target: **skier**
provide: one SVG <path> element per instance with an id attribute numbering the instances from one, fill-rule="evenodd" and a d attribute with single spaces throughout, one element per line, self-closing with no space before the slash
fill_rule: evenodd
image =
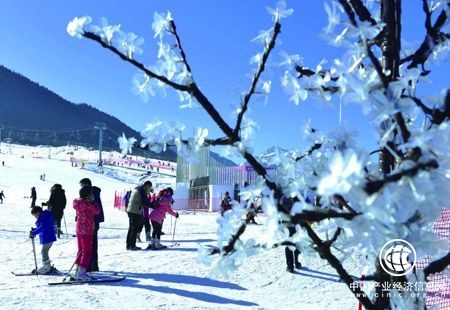
<path id="1" fill-rule="evenodd" d="M 295 269 L 301 269 L 302 266 L 298 259 L 300 252 L 297 248 L 293 251 L 287 246 L 285 248 L 285 255 L 287 267 L 286 266 L 286 271 L 293 273 L 294 271 L 294 267 L 295 265 Z M 295 227 L 293 226 L 289 226 L 291 227 L 288 227 L 290 237 L 294 235 L 296 231 Z"/>
<path id="2" fill-rule="evenodd" d="M 32 187 L 31 190 L 31 194 L 30 198 L 32 199 L 31 206 L 32 209 L 35 205 L 36 200 L 37 196 L 35 187 Z"/>
<path id="3" fill-rule="evenodd" d="M 249 224 L 257 224 L 257 222 L 255 220 L 256 213 L 257 211 L 255 209 L 255 205 L 253 201 L 252 202 L 251 201 L 249 206 L 249 201 L 250 200 L 246 200 L 245 203 L 245 207 L 251 209 L 251 211 L 255 211 L 255 213 L 249 212 L 246 215 L 246 220 L 250 221 L 249 222 Z M 249 187 L 249 183 L 247 182 L 244 183 L 244 188 L 245 188 Z"/>
<path id="4" fill-rule="evenodd" d="M 57 232 L 57 236 L 59 239 L 62 233 L 61 226 L 61 221 L 63 217 L 66 204 L 66 199 L 65 192 L 62 188 L 61 184 L 54 184 L 50 190 L 51 194 L 49 200 L 46 202 L 42 203 L 42 206 L 47 206 L 48 210 L 52 211 L 54 223 L 55 223 L 55 232 Z"/>
<path id="5" fill-rule="evenodd" d="M 231 199 L 230 195 L 228 191 L 226 191 L 224 196 L 221 201 L 221 214 L 223 217 L 224 212 L 228 210 L 231 210 L 232 206 L 231 203 Z"/>
<path id="6" fill-rule="evenodd" d="M 1 202 L 0 203 L 3 204 L 3 198 L 6 198 L 4 194 L 3 189 L 0 193 L 0 200 Z"/>
<path id="7" fill-rule="evenodd" d="M 138 186 L 132 191 L 128 205 L 126 210 L 129 218 L 129 227 L 127 235 L 126 245 L 126 249 L 134 251 L 137 250 L 141 250 L 141 248 L 136 246 L 137 233 L 141 222 L 141 217 L 143 206 L 152 207 L 149 202 L 147 196 L 150 192 L 152 187 L 151 181 L 147 181 L 142 185 Z"/>
<path id="8" fill-rule="evenodd" d="M 98 231 L 100 227 L 100 223 L 104 222 L 104 215 L 101 198 L 100 197 L 101 190 L 99 187 L 93 186 L 91 180 L 88 178 L 83 178 L 79 183 L 81 187 L 87 186 L 92 187 L 93 197 L 93 201 L 99 210 L 99 214 L 95 216 L 95 229 L 93 233 L 93 239 L 92 246 L 93 244 L 92 256 L 92 260 L 88 268 L 88 272 L 93 271 L 99 271 L 98 260 Z"/>
<path id="9" fill-rule="evenodd" d="M 76 211 L 77 220 L 76 227 L 76 233 L 78 245 L 77 258 L 75 262 L 76 266 L 74 274 L 72 275 L 72 279 L 85 281 L 93 279 L 86 274 L 86 273 L 91 261 L 93 249 L 93 239 L 95 228 L 95 216 L 100 214 L 100 210 L 94 203 L 93 191 L 91 186 L 85 186 L 80 189 L 79 194 L 80 197 L 73 201 L 73 206 Z"/>
<path id="10" fill-rule="evenodd" d="M 31 211 L 31 213 L 37 220 L 35 224 L 36 228 L 32 229 L 28 237 L 33 238 L 38 234 L 40 238 L 40 243 L 42 246 L 41 252 L 42 258 L 42 262 L 43 266 L 37 269 L 35 269 L 31 272 L 34 273 L 43 274 L 51 272 L 53 269 L 49 256 L 49 250 L 53 244 L 56 239 L 55 233 L 53 225 L 52 215 L 51 211 L 45 210 L 44 212 L 40 206 L 34 206 Z"/>
<path id="11" fill-rule="evenodd" d="M 173 194 L 173 189 L 169 187 L 169 188 L 162 190 L 158 195 L 157 201 L 158 207 L 153 209 L 149 216 L 153 227 L 152 240 L 147 249 L 152 249 L 156 250 L 165 247 L 160 244 L 160 240 L 162 228 L 162 223 L 167 212 L 168 213 L 177 218 L 179 217 L 179 213 L 173 211 L 171 207 L 174 202 L 172 198 Z"/>

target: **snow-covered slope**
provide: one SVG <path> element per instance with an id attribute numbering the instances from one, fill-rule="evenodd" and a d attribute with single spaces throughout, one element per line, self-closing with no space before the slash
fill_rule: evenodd
<path id="1" fill-rule="evenodd" d="M 145 251 L 133 252 L 125 250 L 125 238 L 127 233 L 128 219 L 126 214 L 113 208 L 114 190 L 129 189 L 130 185 L 104 175 L 72 167 L 68 161 L 33 157 L 34 148 L 12 147 L 12 154 L 5 154 L 6 149 L 4 143 L 0 160 L 5 162 L 5 167 L 0 166 L 0 190 L 4 190 L 6 198 L 0 208 L 0 309 L 7 309 L 307 309 L 356 309 L 357 302 L 345 285 L 339 282 L 331 269 L 321 260 L 306 263 L 309 269 L 290 274 L 285 271 L 284 248 L 279 248 L 250 259 L 228 280 L 212 280 L 207 278 L 208 268 L 196 262 L 198 244 L 214 244 L 217 214 L 205 213 L 183 213 L 177 221 L 175 239 L 181 246 L 159 251 Z M 31 271 L 34 267 L 31 241 L 28 237 L 29 228 L 35 224 L 30 212 L 30 188 L 35 185 L 39 204 L 48 199 L 50 187 L 55 183 L 61 183 L 66 192 L 69 203 L 65 216 L 68 233 L 74 233 L 74 211 L 70 202 L 77 196 L 79 188 L 78 180 L 89 176 L 95 185 L 102 188 L 102 197 L 106 219 L 99 232 L 99 264 L 102 271 L 118 271 L 128 278 L 120 283 L 49 287 L 46 282 L 62 278 L 51 276 L 14 277 L 10 271 Z M 66 237 L 56 242 L 50 251 L 51 260 L 59 270 L 68 270 L 76 257 L 76 238 Z M 169 216 L 165 221 L 163 243 L 170 244 L 172 237 L 167 234 L 176 222 Z M 261 226 L 250 226 L 250 234 L 260 234 Z M 38 176 L 46 173 L 46 181 L 40 181 Z"/>

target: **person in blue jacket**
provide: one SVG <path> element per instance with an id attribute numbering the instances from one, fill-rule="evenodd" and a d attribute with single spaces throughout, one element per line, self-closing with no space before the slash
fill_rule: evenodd
<path id="1" fill-rule="evenodd" d="M 88 178 L 84 178 L 79 181 L 80 187 L 88 186 L 92 188 L 93 198 L 94 198 L 93 203 L 100 209 L 100 213 L 94 217 L 95 227 L 93 237 L 93 247 L 91 263 L 89 267 L 87 268 L 87 272 L 99 271 L 98 260 L 98 231 L 100 227 L 100 223 L 104 222 L 104 214 L 103 210 L 102 203 L 100 196 L 101 189 L 99 187 L 93 186 L 91 180 Z"/>
<path id="2" fill-rule="evenodd" d="M 49 251 L 55 240 L 56 242 L 56 237 L 53 220 L 52 212 L 47 210 L 43 211 L 42 207 L 34 206 L 31 211 L 31 214 L 38 220 L 35 222 L 36 228 L 31 229 L 29 236 L 30 238 L 34 238 L 38 234 L 40 239 L 40 243 L 42 246 L 41 252 L 42 258 L 42 262 L 43 266 L 37 269 L 32 271 L 32 273 L 44 274 L 50 272 L 52 269 L 51 262 L 49 256 Z"/>

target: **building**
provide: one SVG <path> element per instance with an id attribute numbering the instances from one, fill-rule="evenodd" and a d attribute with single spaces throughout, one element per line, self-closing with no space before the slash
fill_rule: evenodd
<path id="1" fill-rule="evenodd" d="M 211 211 L 216 211 L 220 210 L 220 202 L 226 191 L 230 192 L 231 197 L 237 200 L 240 187 L 246 182 L 250 184 L 255 183 L 258 177 L 254 170 L 250 166 L 242 165 L 236 165 L 231 162 L 227 163 L 217 160 L 211 153 L 209 147 L 202 147 L 198 152 L 197 156 L 198 162 L 194 163 L 187 162 L 180 154 L 177 158 L 176 182 L 177 184 L 175 194 L 175 209 L 185 209 Z"/>

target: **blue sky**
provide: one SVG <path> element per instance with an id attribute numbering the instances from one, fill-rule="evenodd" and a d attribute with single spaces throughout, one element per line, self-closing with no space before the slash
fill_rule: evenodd
<path id="1" fill-rule="evenodd" d="M 250 42 L 259 32 L 272 26 L 271 16 L 266 13 L 266 5 L 275 6 L 276 1 L 240 1 L 236 0 L 220 1 L 197 0 L 193 1 L 132 0 L 126 1 L 72 1 L 50 0 L 31 1 L 17 0 L 0 0 L 0 63 L 5 66 L 28 77 L 72 102 L 89 104 L 116 117 L 138 131 L 143 129 L 146 123 L 156 117 L 162 120 L 178 120 L 186 124 L 188 128 L 195 126 L 207 127 L 210 131 L 210 137 L 222 137 L 221 133 L 202 109 L 180 109 L 176 94 L 170 90 L 165 98 L 155 97 L 145 104 L 131 92 L 131 81 L 137 70 L 90 40 L 76 40 L 66 33 L 66 24 L 76 16 L 91 15 L 95 24 L 102 17 L 106 17 L 111 24 L 122 24 L 121 29 L 127 32 L 134 32 L 145 39 L 144 54 L 136 58 L 148 66 L 155 62 L 157 48 L 151 27 L 154 12 L 171 11 L 179 32 L 197 83 L 229 123 L 234 126 L 231 116 L 234 109 L 239 103 L 239 93 L 249 88 L 251 81 L 249 77 L 254 65 L 249 65 L 249 59 L 261 49 L 261 45 Z M 311 99 L 295 107 L 280 87 L 279 69 L 266 71 L 264 78 L 273 80 L 272 93 L 267 103 L 255 100 L 250 103 L 251 117 L 261 125 L 256 137 L 255 144 L 256 151 L 262 151 L 273 145 L 289 148 L 303 145 L 300 129 L 303 122 L 311 118 L 313 127 L 327 130 L 338 126 L 339 108 L 329 108 Z M 279 52 L 283 50 L 291 54 L 299 54 L 304 57 L 304 64 L 313 68 L 324 58 L 332 59 L 340 56 L 343 50 L 329 46 L 319 38 L 320 30 L 328 24 L 322 1 L 290 0 L 287 5 L 295 10 L 294 15 L 283 21 L 279 44 L 272 55 L 271 61 L 273 65 L 280 60 Z M 424 17 L 419 0 L 403 1 L 403 32 L 405 40 L 419 44 L 424 36 Z M 368 149 L 375 149 L 374 130 L 368 126 L 368 121 L 361 113 L 359 107 L 353 105 L 344 108 L 343 118 L 348 127 L 359 129 L 358 141 Z M 436 94 L 443 88 L 448 86 L 448 62 L 434 67 L 433 83 L 425 87 L 424 94 Z"/>

